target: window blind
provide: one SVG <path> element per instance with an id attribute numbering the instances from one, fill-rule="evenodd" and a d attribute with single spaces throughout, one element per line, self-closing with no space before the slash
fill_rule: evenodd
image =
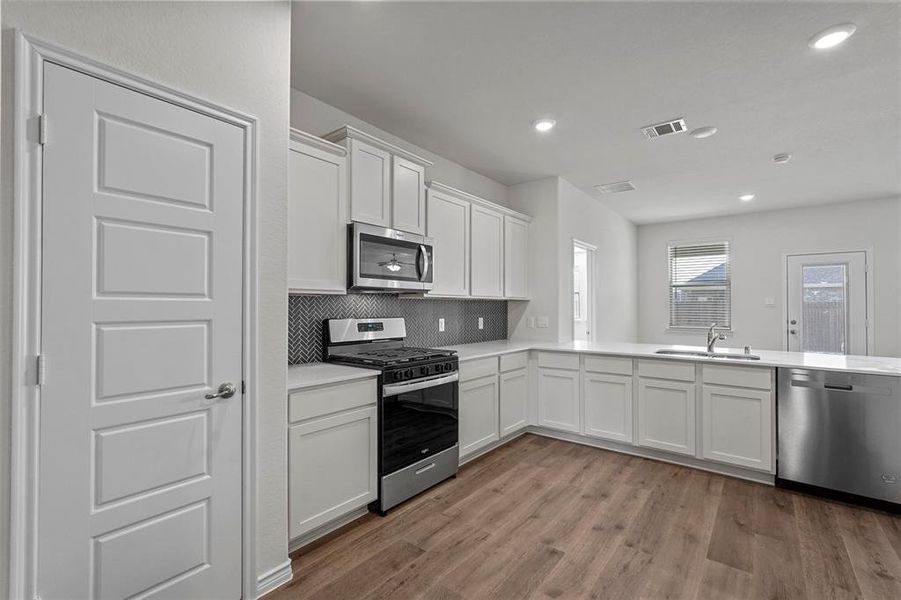
<path id="1" fill-rule="evenodd" d="M 688 244 L 670 245 L 668 249 L 670 286 L 669 301 L 669 323 L 671 328 L 707 328 L 714 322 L 721 328 L 731 329 L 731 288 L 730 245 L 728 241 Z"/>

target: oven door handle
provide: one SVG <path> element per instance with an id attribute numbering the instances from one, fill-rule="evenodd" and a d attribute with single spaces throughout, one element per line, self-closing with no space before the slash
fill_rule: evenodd
<path id="1" fill-rule="evenodd" d="M 459 378 L 458 372 L 450 375 L 442 375 L 414 381 L 407 383 L 385 385 L 382 389 L 382 397 L 390 397 L 400 394 L 457 382 Z"/>

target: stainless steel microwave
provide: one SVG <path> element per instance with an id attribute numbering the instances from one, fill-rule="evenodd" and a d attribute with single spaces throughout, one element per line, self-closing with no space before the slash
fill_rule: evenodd
<path id="1" fill-rule="evenodd" d="M 431 238 L 392 229 L 354 222 L 349 227 L 350 249 L 349 289 L 357 291 L 377 291 L 390 292 L 413 291 L 425 292 L 431 289 L 433 280 L 433 243 Z"/>

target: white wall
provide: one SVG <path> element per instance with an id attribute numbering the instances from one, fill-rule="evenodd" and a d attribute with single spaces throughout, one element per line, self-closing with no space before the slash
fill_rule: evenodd
<path id="1" fill-rule="evenodd" d="M 257 558 L 258 573 L 263 573 L 287 559 L 286 470 L 286 341 L 285 246 L 287 131 L 289 112 L 290 5 L 285 2 L 186 3 L 152 2 L 2 2 L 2 150 L 0 202 L 0 381 L 9 382 L 12 201 L 12 132 L 13 27 L 108 64 L 259 118 L 258 165 L 260 216 L 260 363 L 262 367 L 262 397 L 257 399 L 259 408 Z M 8 389 L 4 384 L 0 401 L 0 583 L 0 598 L 7 594 L 8 541 L 9 423 Z"/>
<path id="2" fill-rule="evenodd" d="M 572 304 L 573 274 L 572 243 L 573 238 L 598 246 L 595 276 L 595 339 L 599 341 L 635 341 L 637 329 L 636 274 L 637 233 L 635 225 L 562 178 L 551 177 L 510 187 L 510 207 L 532 216 L 530 259 L 530 289 L 531 301 L 527 303 L 509 302 L 509 334 L 511 339 L 545 341 L 572 341 Z M 528 328 L 529 317 L 549 317 L 549 328 Z"/>
<path id="3" fill-rule="evenodd" d="M 426 181 L 437 181 L 502 205 L 508 205 L 508 188 L 502 184 L 395 136 L 343 111 L 298 90 L 292 88 L 291 93 L 290 118 L 291 126 L 315 135 L 321 135 L 339 128 L 344 125 L 350 125 L 432 161 L 434 165 L 426 170 Z"/>
<path id="4" fill-rule="evenodd" d="M 782 349 L 784 333 L 783 312 L 785 302 L 784 279 L 784 258 L 785 254 L 873 249 L 871 270 L 875 291 L 874 355 L 901 356 L 901 306 L 899 282 L 901 278 L 901 198 L 876 201 L 854 202 L 780 211 L 752 213 L 744 215 L 642 226 L 638 228 L 639 342 L 668 344 L 703 344 L 703 333 L 668 332 L 668 283 L 667 246 L 669 242 L 714 239 L 730 239 L 732 243 L 732 287 L 733 333 L 725 345 L 731 347 L 750 346 L 763 349 Z M 763 300 L 768 297 L 777 299 L 774 307 L 766 307 Z"/>

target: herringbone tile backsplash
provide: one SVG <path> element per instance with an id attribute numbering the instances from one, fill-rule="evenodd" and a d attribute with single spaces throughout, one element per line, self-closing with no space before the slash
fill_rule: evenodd
<path id="1" fill-rule="evenodd" d="M 409 299 L 387 294 L 347 294 L 349 295 L 290 296 L 288 314 L 288 351 L 289 365 L 323 360 L 323 321 L 332 318 L 360 318 L 405 317 L 407 332 L 406 344 L 414 346 L 437 347 L 502 339 L 507 338 L 507 301 L 429 299 Z M 438 318 L 445 318 L 445 332 L 438 332 Z M 478 330 L 478 317 L 484 318 L 484 329 Z"/>

